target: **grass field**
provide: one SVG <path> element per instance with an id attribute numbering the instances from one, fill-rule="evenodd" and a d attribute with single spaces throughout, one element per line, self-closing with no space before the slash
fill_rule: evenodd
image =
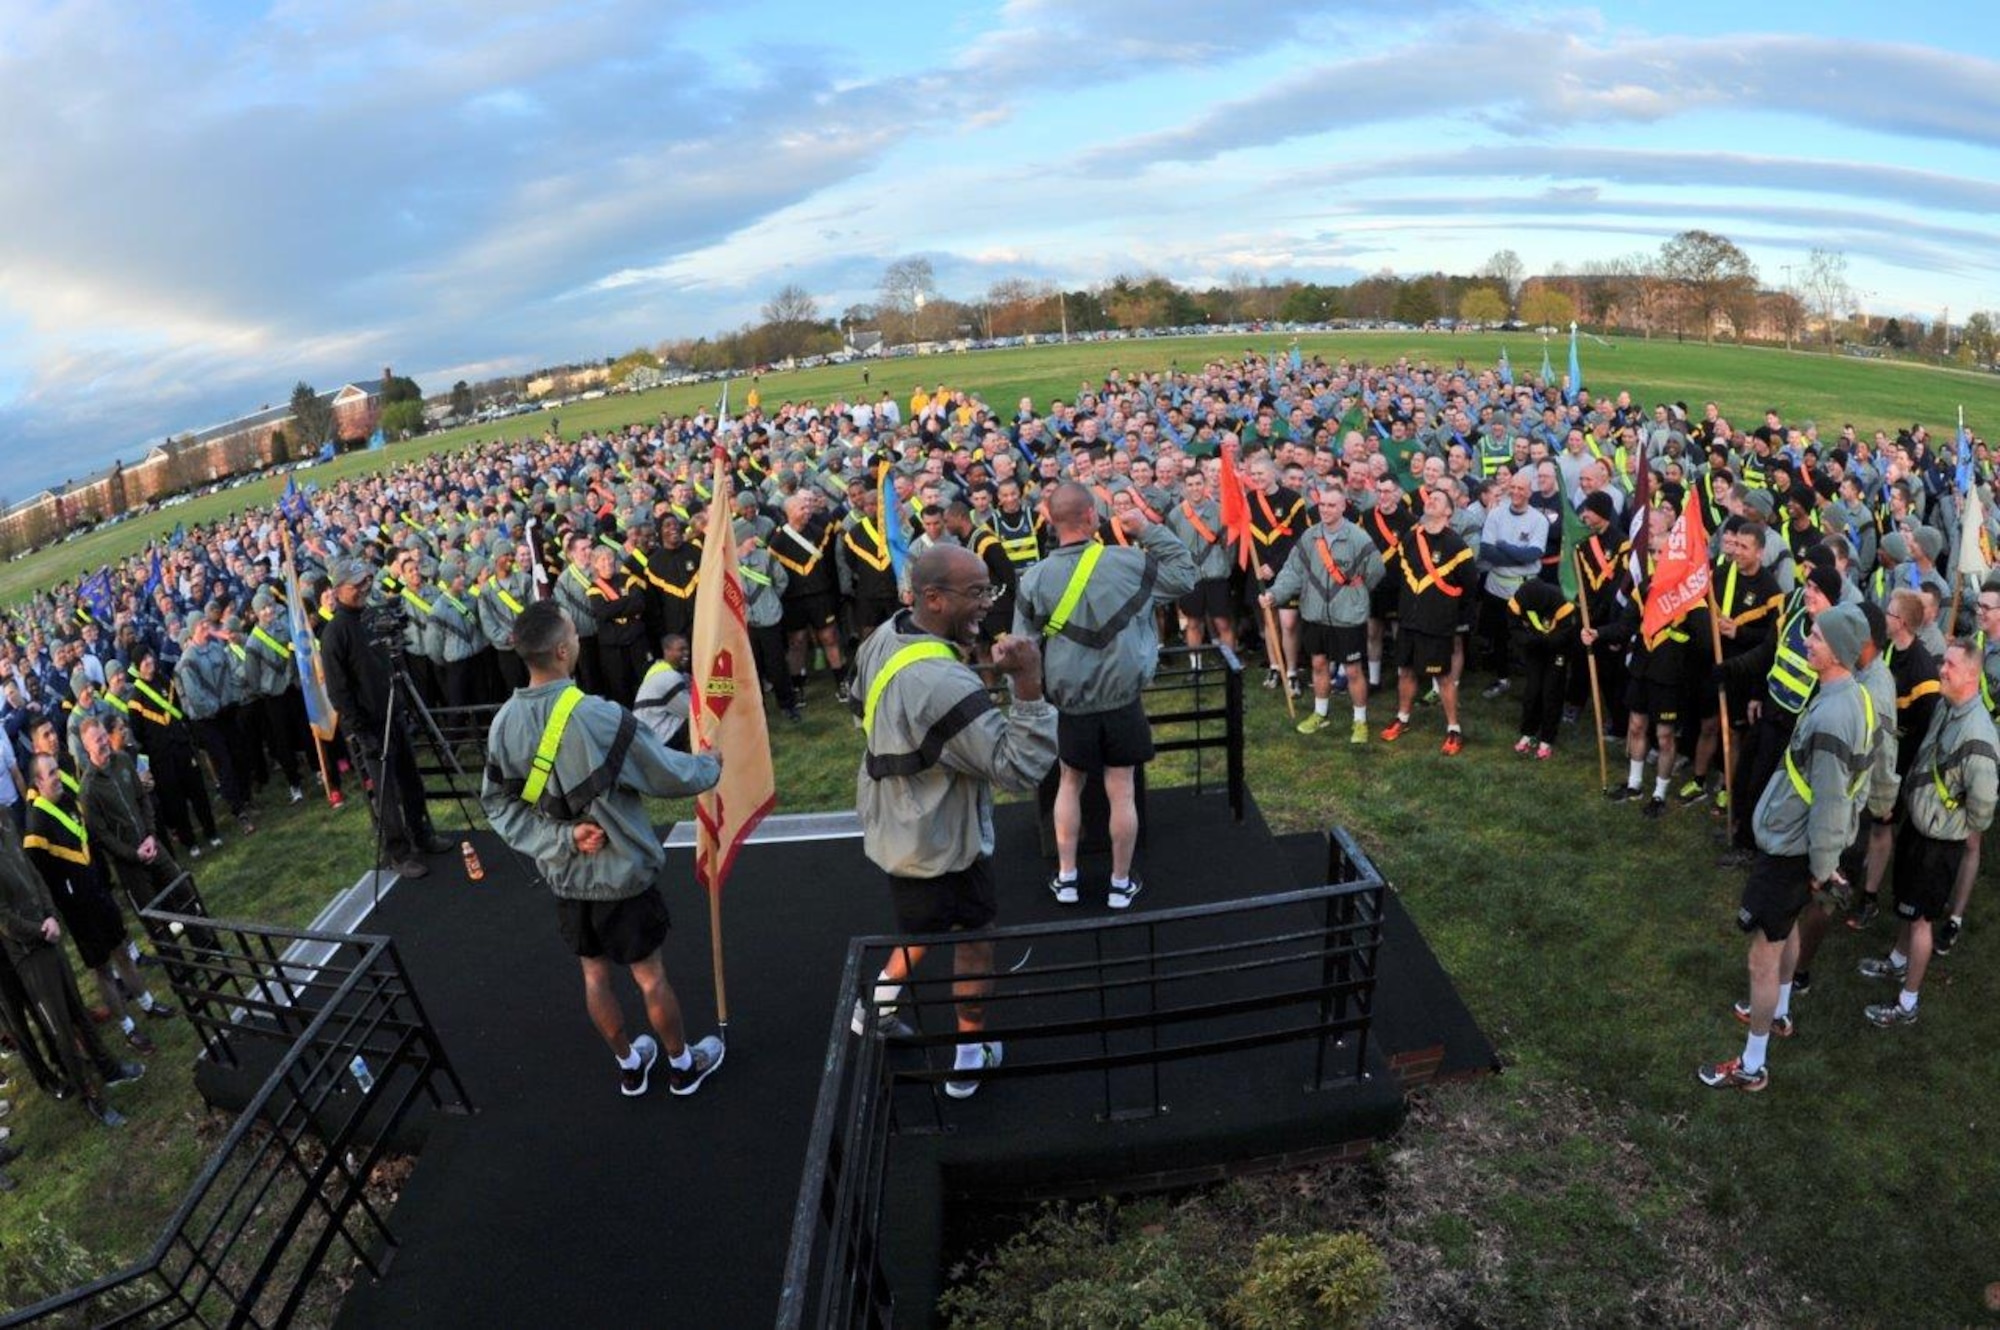
<path id="1" fill-rule="evenodd" d="M 1465 1093 L 1515 1116 L 1592 1109 L 1510 1148 L 1505 1194 L 1479 1201 L 1437 1238 L 1445 1259 L 1469 1243 L 1498 1253 L 1482 1324 L 1640 1324 L 1670 1247 L 1690 1230 L 1652 1197 L 1698 1205 L 1728 1278 L 1766 1269 L 1786 1293 L 1777 1315 L 1800 1324 L 1966 1324 L 1987 1321 L 1981 1291 L 2000 1276 L 2000 1166 L 1984 1111 L 2000 1068 L 2000 933 L 1980 898 L 1958 953 L 1934 965 L 1919 1030 L 1876 1032 L 1859 1015 L 1876 992 L 1852 971 L 1865 943 L 1840 930 L 1825 948 L 1794 1039 L 1774 1042 L 1769 1093 L 1721 1097 L 1696 1085 L 1693 1066 L 1741 1047 L 1727 1004 L 1743 992 L 1743 944 L 1732 923 L 1738 876 L 1714 871 L 1706 816 L 1678 809 L 1657 825 L 1599 799 L 1588 726 L 1567 731 L 1556 761 L 1538 764 L 1511 755 L 1513 706 L 1469 699 L 1469 751 L 1455 762 L 1439 755 L 1436 712 L 1403 744 L 1363 748 L 1295 735 L 1274 695 L 1252 689 L 1249 772 L 1258 800 L 1279 831 L 1351 825 L 1394 882 L 1510 1066 L 1505 1078 Z M 153 1074 L 126 1096 L 134 1125 L 114 1136 L 26 1089 L 10 1122 L 33 1153 L 13 1170 L 23 1186 L 0 1211 L 0 1287 L 20 1297 L 22 1237 L 42 1212 L 108 1260 L 140 1252 L 199 1162 L 186 1030 L 171 1025 Z M 2000 409 L 2000 384 L 1898 366 L 1719 348 L 1626 342 L 1585 355 L 1593 385 L 1631 385 L 1636 395 L 1721 400 L 1739 417 L 1777 403 L 1788 414 L 1862 426 L 1949 420 L 1960 400 L 1975 423 Z M 219 912 L 303 922 L 331 890 L 355 879 L 367 855 L 365 814 L 313 805 L 272 811 L 258 836 L 201 862 L 200 882 Z M 1222 340 L 1100 345 L 875 365 L 872 384 L 905 396 L 916 381 L 978 388 L 999 409 L 1026 392 L 1042 401 L 1110 368 L 1148 368 L 1242 349 Z M 850 805 L 856 747 L 852 729 L 821 694 L 801 730 L 776 727 L 780 798 L 787 812 Z M 1309 341 L 1332 354 L 1494 357 L 1496 338 Z M 708 390 L 604 401 L 561 413 L 564 432 L 713 402 Z M 767 378 L 766 400 L 859 389 L 858 371 Z M 448 867 L 419 889 L 477 892 Z M 146 532 L 133 523 L 100 538 L 138 544 Z M 1517 367 L 1539 359 L 1538 348 L 1509 344 Z M 380 454 L 337 462 L 338 468 L 379 463 Z M 1864 948 L 1886 949 L 1884 928 Z"/>

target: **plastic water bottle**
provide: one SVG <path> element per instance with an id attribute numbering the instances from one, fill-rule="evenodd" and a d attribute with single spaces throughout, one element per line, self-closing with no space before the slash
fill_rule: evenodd
<path id="1" fill-rule="evenodd" d="M 470 881 L 477 882 L 483 880 L 484 874 L 481 862 L 469 840 L 461 842 L 462 854 L 466 873 Z"/>
<path id="2" fill-rule="evenodd" d="M 359 1088 L 364 1095 L 372 1091 L 376 1080 L 364 1057 L 357 1053 L 350 1064 L 349 1070 Z"/>

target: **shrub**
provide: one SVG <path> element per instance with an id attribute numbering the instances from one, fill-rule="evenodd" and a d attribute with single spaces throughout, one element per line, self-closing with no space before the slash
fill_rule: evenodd
<path id="1" fill-rule="evenodd" d="M 1248 1330 L 1344 1330 L 1365 1325 L 1381 1305 L 1389 1267 L 1373 1244 L 1360 1232 L 1310 1234 L 1301 1238 L 1270 1234 L 1258 1240 L 1249 1275 L 1226 1306 L 1231 1322 Z"/>

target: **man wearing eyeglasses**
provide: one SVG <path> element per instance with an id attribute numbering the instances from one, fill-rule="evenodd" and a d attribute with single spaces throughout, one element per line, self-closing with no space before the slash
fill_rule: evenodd
<path id="1" fill-rule="evenodd" d="M 860 647 L 850 704 L 859 712 L 866 740 L 855 802 L 864 830 L 864 853 L 889 876 L 899 932 L 917 934 L 971 931 L 987 927 L 998 914 L 990 861 L 994 850 L 993 787 L 1024 793 L 1034 790 L 1055 760 L 1057 717 L 1043 696 L 1041 652 L 1032 636 L 1005 637 L 992 647 L 992 667 L 1011 682 L 1013 703 L 1004 713 L 994 706 L 986 681 L 966 663 L 984 617 L 1000 592 L 979 556 L 960 546 L 942 545 L 921 554 L 910 568 L 912 604 L 878 628 Z M 982 1038 L 993 960 L 990 942 L 954 946 L 956 1020 L 961 1039 L 954 1064 L 961 1071 L 999 1065 L 1002 1046 Z M 892 1034 L 907 1028 L 893 1015 L 902 988 L 926 949 L 898 948 L 875 981 L 871 1002 L 856 1005 L 854 1032 Z M 947 1095 L 963 1099 L 977 1091 L 978 1079 L 947 1081 Z"/>

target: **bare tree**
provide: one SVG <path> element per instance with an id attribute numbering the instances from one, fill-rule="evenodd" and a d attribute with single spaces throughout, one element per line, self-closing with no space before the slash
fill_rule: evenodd
<path id="1" fill-rule="evenodd" d="M 1821 321 L 1827 346 L 1832 345 L 1838 323 L 1853 310 L 1854 293 L 1847 276 L 1847 259 L 1843 252 L 1815 248 L 1810 252 L 1798 293 L 1812 315 Z"/>
<path id="2" fill-rule="evenodd" d="M 1501 283 L 1510 306 L 1519 298 L 1521 287 L 1526 275 L 1525 265 L 1519 255 L 1511 249 L 1504 249 L 1492 255 L 1481 270 L 1480 275 L 1492 278 Z"/>
<path id="3" fill-rule="evenodd" d="M 896 260 L 886 268 L 879 284 L 885 339 L 895 343 L 917 341 L 923 308 L 937 296 L 934 268 L 927 258 L 913 257 Z M 897 330 L 904 334 L 899 338 L 894 335 Z"/>
<path id="4" fill-rule="evenodd" d="M 765 349 L 771 361 L 781 361 L 800 354 L 818 331 L 819 313 L 816 301 L 804 288 L 795 283 L 788 283 L 770 298 L 763 307 Z"/>
<path id="5" fill-rule="evenodd" d="M 1726 237 L 1698 229 L 1681 232 L 1661 245 L 1660 262 L 1663 274 L 1678 287 L 1682 295 L 1681 313 L 1696 319 L 1706 340 L 1712 342 L 1716 317 L 1722 314 L 1740 315 L 1746 299 L 1754 297 L 1757 271 L 1743 251 Z"/>

